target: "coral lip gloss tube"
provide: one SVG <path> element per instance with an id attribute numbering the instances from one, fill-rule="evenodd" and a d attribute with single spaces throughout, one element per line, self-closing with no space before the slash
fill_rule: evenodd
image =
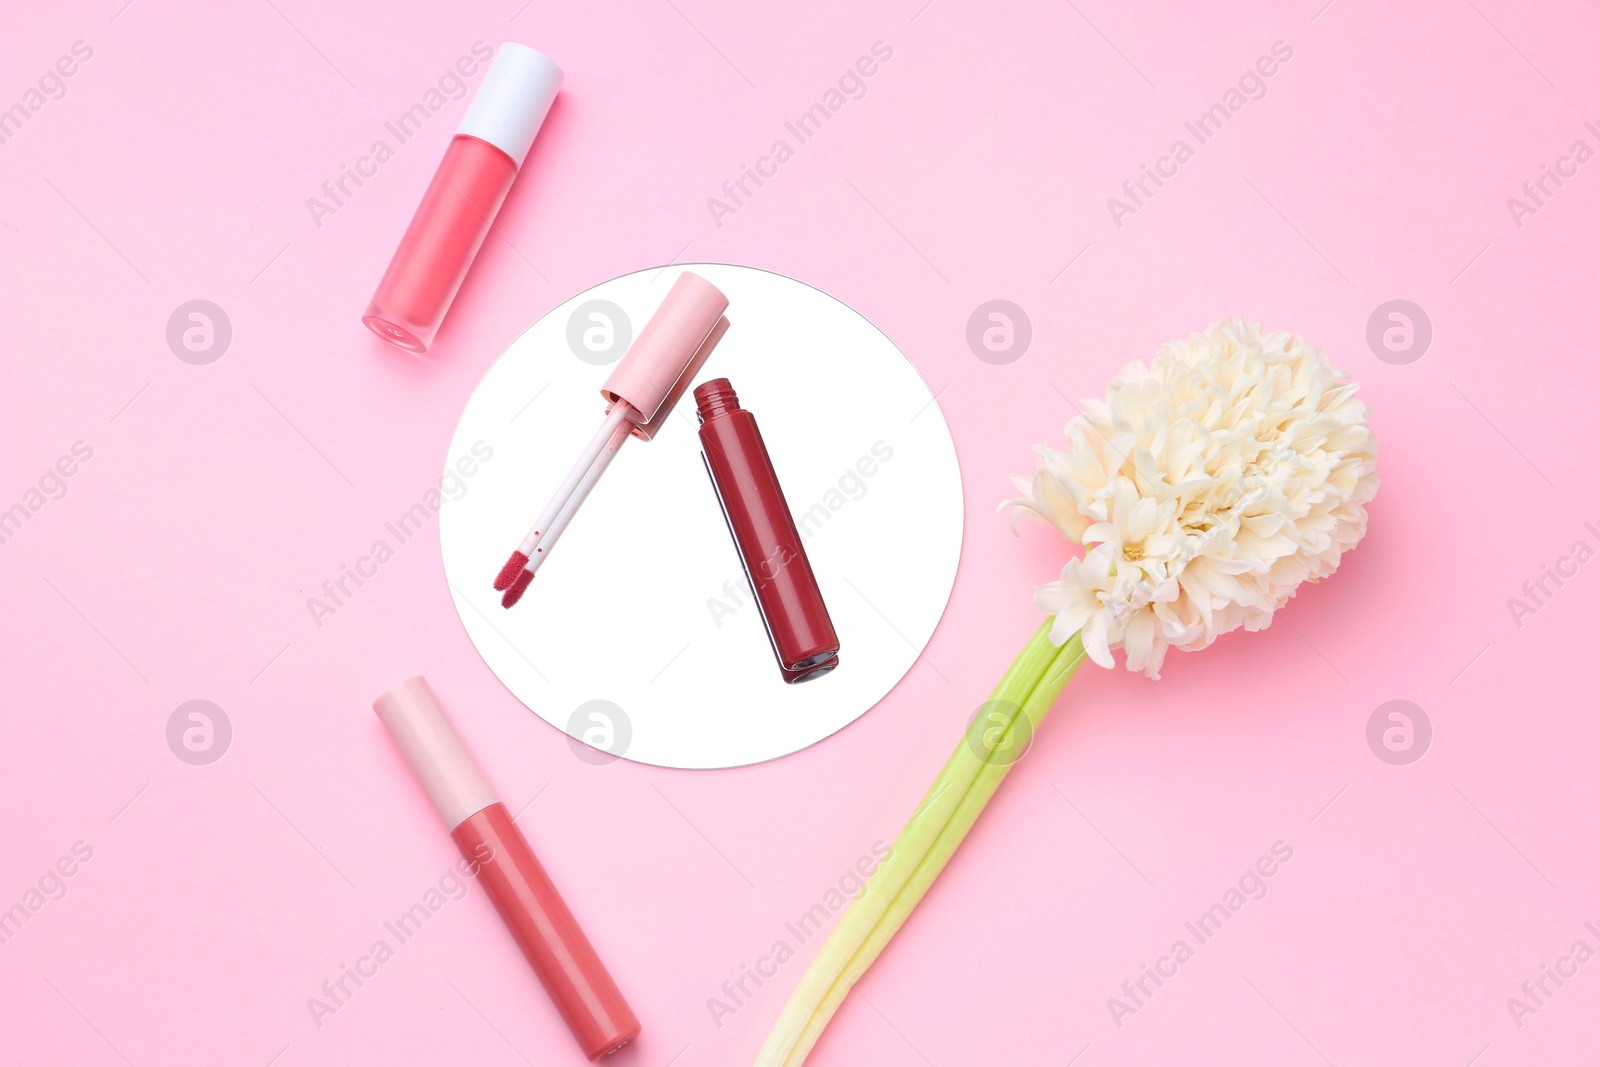
<path id="1" fill-rule="evenodd" d="M 792 684 L 818 678 L 838 667 L 839 641 L 755 418 L 741 406 L 737 395 L 726 377 L 704 383 L 694 390 L 704 461 L 752 588 L 785 682 Z"/>
<path id="2" fill-rule="evenodd" d="M 424 678 L 410 677 L 378 698 L 373 706 L 441 816 L 464 857 L 479 867 L 478 878 L 590 1062 L 627 1044 L 641 1032 L 638 1021 L 518 828 L 472 759 Z"/>
<path id="3" fill-rule="evenodd" d="M 563 73 L 553 62 L 529 47 L 509 41 L 501 46 L 404 235 L 364 315 L 363 322 L 379 336 L 409 351 L 426 352 L 507 194 L 560 87 Z"/>

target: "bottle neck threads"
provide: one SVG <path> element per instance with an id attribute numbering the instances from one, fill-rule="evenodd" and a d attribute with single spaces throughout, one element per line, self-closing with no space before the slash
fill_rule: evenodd
<path id="1" fill-rule="evenodd" d="M 734 411 L 741 410 L 738 396 L 727 378 L 718 378 L 701 385 L 694 390 L 698 418 L 701 423 L 718 416 Z"/>

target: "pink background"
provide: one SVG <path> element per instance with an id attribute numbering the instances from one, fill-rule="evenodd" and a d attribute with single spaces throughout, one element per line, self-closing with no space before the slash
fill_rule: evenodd
<path id="1" fill-rule="evenodd" d="M 1600 120 L 1595 9 L 1576 0 L 1174 4 L 812 3 L 787 9 L 699 0 L 370 5 L 108 1 L 13 10 L 0 41 L 0 106 L 10 106 L 80 39 L 94 54 L 0 151 L 4 269 L 0 508 L 12 506 L 79 440 L 94 454 L 0 551 L 4 636 L 0 907 L 10 907 L 79 840 L 94 854 L 0 951 L 5 1063 L 571 1063 L 580 1057 L 479 892 L 448 905 L 319 1030 L 305 1003 L 437 880 L 454 854 L 367 709 L 374 694 L 411 672 L 429 675 L 473 742 L 529 832 L 646 1024 L 621 1063 L 650 1067 L 748 1063 L 816 942 L 718 1028 L 706 1003 L 910 812 L 974 709 L 1038 620 L 1029 590 L 1055 573 L 1066 548 L 1040 525 L 1014 541 L 993 511 L 1011 473 L 1124 361 L 1220 315 L 1240 313 L 1304 333 L 1360 380 L 1375 410 L 1383 481 L 1369 537 L 1334 580 L 1305 592 L 1270 631 L 1173 658 L 1162 682 L 1086 668 L 959 857 L 832 1026 L 815 1064 L 1563 1064 L 1594 1061 L 1600 961 L 1589 962 L 1518 1028 L 1505 1002 L 1600 921 L 1591 617 L 1600 565 L 1589 564 L 1519 629 L 1505 602 L 1600 520 L 1592 432 L 1599 373 L 1591 354 L 1600 162 L 1590 163 L 1519 229 L 1505 202 Z M 966 553 L 949 610 L 924 659 L 880 707 L 821 745 L 768 765 L 712 774 L 587 764 L 497 685 L 455 621 L 431 527 L 319 629 L 304 602 L 435 480 L 462 402 L 493 357 L 548 307 L 604 278 L 674 258 L 746 262 L 815 283 L 880 324 L 941 394 L 968 490 Z M 568 85 L 429 359 L 415 361 L 369 336 L 357 319 L 465 104 L 454 100 L 319 229 L 305 204 L 477 40 L 531 42 L 566 68 Z M 1119 1029 L 1105 1004 L 1279 839 L 1295 854 L 1245 910 Z M 1294 57 L 1144 208 L 1117 228 L 1105 202 L 1280 39 Z M 880 39 L 894 58 L 736 214 L 715 226 L 705 202 Z M 968 315 L 993 297 L 1016 301 L 1032 317 L 1033 347 L 1008 367 L 979 362 L 963 340 Z M 1389 699 L 1416 701 L 1435 728 L 1431 751 L 1409 767 L 1380 763 L 1364 739 L 1368 716 Z M 224 707 L 235 737 L 220 763 L 190 767 L 167 750 L 167 716 L 196 697 Z M 193 297 L 222 305 L 235 334 L 220 362 L 191 367 L 167 348 L 166 318 Z M 1425 308 L 1435 337 L 1421 362 L 1391 366 L 1367 349 L 1368 315 L 1394 297 Z"/>

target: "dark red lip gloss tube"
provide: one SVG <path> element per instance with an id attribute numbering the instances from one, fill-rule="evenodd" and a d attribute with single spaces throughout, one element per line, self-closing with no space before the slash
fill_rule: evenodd
<path id="1" fill-rule="evenodd" d="M 622 1047 L 641 1033 L 638 1021 L 520 831 L 476 765 L 423 677 L 405 680 L 378 698 L 373 706 L 435 806 L 461 852 L 478 870 L 478 879 L 555 1004 L 587 1058 L 592 1062 Z"/>
<path id="2" fill-rule="evenodd" d="M 769 455 L 753 415 L 742 408 L 734 390 L 726 377 L 701 384 L 694 392 L 704 461 L 754 594 L 785 682 L 793 684 L 818 678 L 838 667 L 839 641 Z"/>

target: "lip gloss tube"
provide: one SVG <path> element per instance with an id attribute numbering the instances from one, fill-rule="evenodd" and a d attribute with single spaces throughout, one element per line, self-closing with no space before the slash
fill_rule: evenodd
<path id="1" fill-rule="evenodd" d="M 751 587 L 786 684 L 815 680 L 838 666 L 839 641 L 755 418 L 741 407 L 737 395 L 726 377 L 702 384 L 694 390 L 704 461 Z"/>
<path id="2" fill-rule="evenodd" d="M 476 765 L 424 678 L 416 675 L 379 696 L 373 706 L 441 816 L 463 856 L 479 867 L 478 879 L 589 1060 L 593 1062 L 633 1040 L 641 1032 L 638 1021 L 518 828 Z"/>
<path id="3" fill-rule="evenodd" d="M 490 228 L 560 88 L 563 73 L 552 61 L 525 45 L 509 42 L 502 44 L 409 225 L 363 317 L 363 323 L 382 338 L 417 354 L 427 350 Z"/>

